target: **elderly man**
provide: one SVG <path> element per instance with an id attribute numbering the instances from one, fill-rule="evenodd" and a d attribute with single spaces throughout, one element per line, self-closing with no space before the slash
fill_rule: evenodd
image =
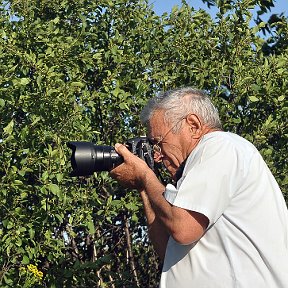
<path id="1" fill-rule="evenodd" d="M 148 135 L 153 144 L 155 162 L 162 161 L 177 185 L 169 184 L 165 187 L 145 162 L 131 153 L 122 144 L 115 144 L 115 150 L 124 157 L 124 162 L 110 172 L 112 177 L 124 185 L 139 190 L 142 198 L 146 215 L 150 239 L 158 254 L 164 261 L 160 284 L 160 287 L 175 288 L 187 287 L 208 288 L 246 288 L 250 287 L 257 288 L 288 288 L 288 217 L 287 208 L 282 194 L 273 176 L 257 150 L 250 142 L 232 133 L 222 131 L 218 113 L 208 97 L 201 91 L 187 87 L 169 91 L 161 94 L 150 100 L 142 112 L 142 121 L 148 128 Z"/>

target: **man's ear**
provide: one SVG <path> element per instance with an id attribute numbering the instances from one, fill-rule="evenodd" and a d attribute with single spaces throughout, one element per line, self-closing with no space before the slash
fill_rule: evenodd
<path id="1" fill-rule="evenodd" d="M 189 126 L 190 126 L 189 130 L 191 131 L 191 137 L 195 139 L 197 139 L 201 137 L 202 135 L 202 130 L 203 126 L 202 122 L 198 116 L 196 114 L 190 113 L 186 118 L 186 120 Z"/>

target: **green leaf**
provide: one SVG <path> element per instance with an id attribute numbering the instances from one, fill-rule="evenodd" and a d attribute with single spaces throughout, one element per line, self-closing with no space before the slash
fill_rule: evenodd
<path id="1" fill-rule="evenodd" d="M 85 84 L 81 82 L 72 82 L 71 85 L 73 87 L 80 87 L 81 88 L 85 86 Z"/>
<path id="2" fill-rule="evenodd" d="M 25 255 L 24 255 L 21 262 L 23 265 L 26 265 L 30 263 L 30 259 Z"/>
<path id="3" fill-rule="evenodd" d="M 93 221 L 89 221 L 87 224 L 87 227 L 89 231 L 89 234 L 93 235 L 95 232 L 95 227 Z"/>
<path id="4" fill-rule="evenodd" d="M 58 185 L 54 184 L 50 183 L 52 184 L 49 184 L 48 188 L 52 193 L 53 194 L 57 196 L 61 195 L 60 194 L 60 189 Z"/>
<path id="5" fill-rule="evenodd" d="M 19 247 L 21 247 L 22 243 L 22 239 L 20 237 L 16 239 L 15 244 Z"/>
<path id="6" fill-rule="evenodd" d="M 257 102 L 260 100 L 255 96 L 249 96 L 249 100 L 252 102 Z"/>
<path id="7" fill-rule="evenodd" d="M 0 98 L 0 107 L 4 107 L 5 105 L 5 100 Z"/>
<path id="8" fill-rule="evenodd" d="M 48 179 L 49 175 L 48 171 L 44 171 L 41 178 L 42 178 L 43 182 L 44 182 Z"/>
<path id="9" fill-rule="evenodd" d="M 11 120 L 5 128 L 4 126 L 4 130 L 3 128 L 5 134 L 9 135 L 13 133 L 12 132 L 14 127 L 14 120 Z"/>
<path id="10" fill-rule="evenodd" d="M 60 182 L 63 180 L 63 176 L 65 175 L 58 173 L 56 176 L 57 181 Z"/>
<path id="11" fill-rule="evenodd" d="M 33 239 L 35 234 L 35 230 L 31 228 L 30 227 L 29 232 L 30 239 Z"/>
<path id="12" fill-rule="evenodd" d="M 252 84 L 251 87 L 252 90 L 256 91 L 260 91 L 261 89 L 261 87 L 260 86 L 256 84 Z M 251 97 L 253 97 L 252 95 Z"/>
<path id="13" fill-rule="evenodd" d="M 30 79 L 28 78 L 21 78 L 20 80 L 20 84 L 24 86 L 28 84 L 29 82 L 30 84 Z"/>
<path id="14" fill-rule="evenodd" d="M 284 100 L 285 100 L 285 96 L 283 95 L 282 95 L 278 97 L 278 101 L 280 101 L 280 102 Z"/>

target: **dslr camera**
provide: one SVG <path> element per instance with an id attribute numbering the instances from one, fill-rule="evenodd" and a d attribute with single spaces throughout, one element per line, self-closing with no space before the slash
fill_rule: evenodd
<path id="1" fill-rule="evenodd" d="M 105 171 L 109 171 L 119 165 L 123 162 L 123 157 L 118 154 L 112 146 L 108 146 L 96 145 L 90 142 L 72 142 L 67 142 L 67 146 L 72 149 L 71 162 L 72 168 L 73 170 L 70 174 L 70 176 L 87 176 L 91 175 L 95 172 Z M 128 149 L 135 155 L 144 160 L 151 169 L 154 170 L 153 147 L 151 143 L 147 137 L 142 136 L 142 137 L 133 138 L 128 140 L 125 144 Z"/>

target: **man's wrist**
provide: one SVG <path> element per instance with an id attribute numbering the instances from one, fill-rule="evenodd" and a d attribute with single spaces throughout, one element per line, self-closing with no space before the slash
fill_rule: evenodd
<path id="1" fill-rule="evenodd" d="M 145 190 L 147 194 L 147 190 L 151 187 L 152 184 L 153 186 L 153 183 L 156 183 L 160 181 L 158 179 L 154 172 L 150 169 L 145 172 L 144 171 L 144 175 L 141 182 L 142 186 L 141 188 L 143 188 L 140 190 Z"/>

